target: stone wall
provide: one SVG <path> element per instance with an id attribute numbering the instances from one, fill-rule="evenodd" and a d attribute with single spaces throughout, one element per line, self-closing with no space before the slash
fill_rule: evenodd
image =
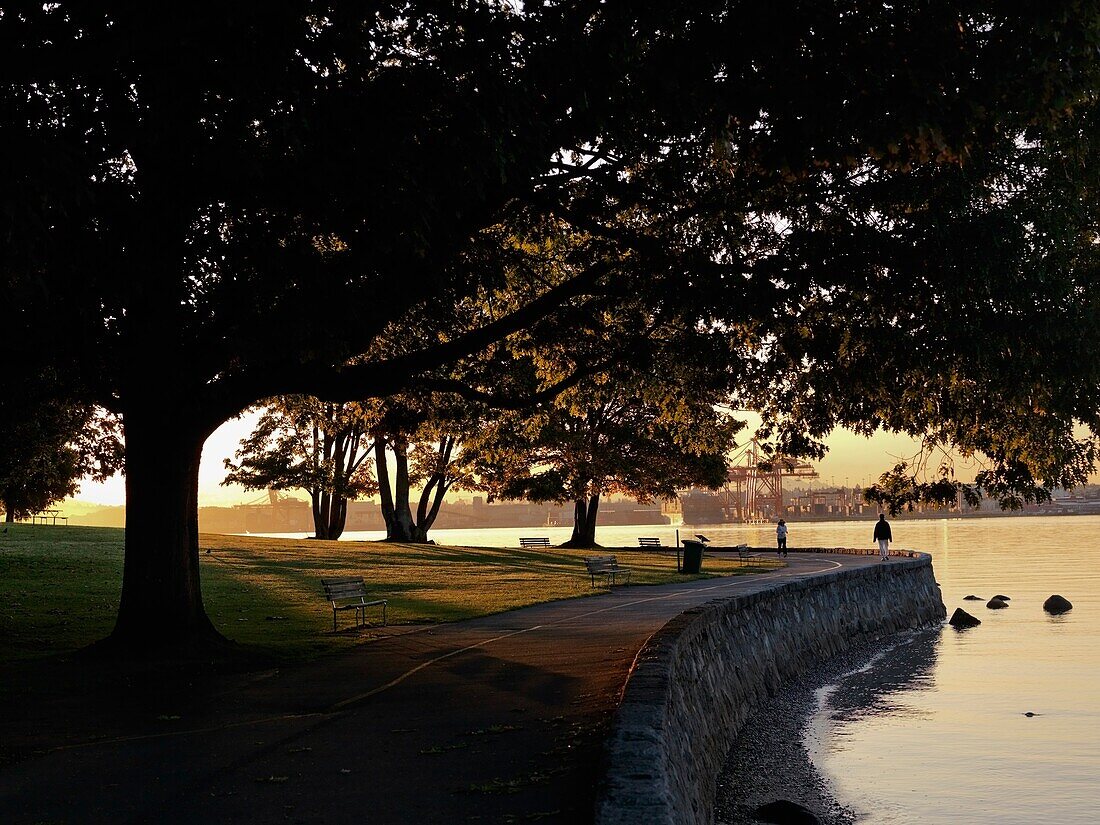
<path id="1" fill-rule="evenodd" d="M 712 823 L 717 777 L 734 738 L 755 704 L 767 699 L 783 682 L 834 656 L 855 642 L 943 620 L 946 613 L 928 555 L 914 553 L 912 558 L 895 558 L 888 564 L 830 571 L 775 585 L 754 593 L 711 602 L 681 614 L 656 633 L 638 655 L 608 742 L 606 772 L 595 812 L 598 825 Z"/>

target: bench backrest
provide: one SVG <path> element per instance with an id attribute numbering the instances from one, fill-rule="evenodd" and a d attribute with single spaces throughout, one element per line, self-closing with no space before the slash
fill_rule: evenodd
<path id="1" fill-rule="evenodd" d="M 639 537 L 638 540 L 639 546 L 661 546 L 661 539 L 658 537 Z"/>
<path id="2" fill-rule="evenodd" d="M 366 594 L 364 579 L 360 577 L 341 577 L 321 579 L 326 598 L 333 602 L 350 599 L 365 598 Z"/>
<path id="3" fill-rule="evenodd" d="M 616 556 L 612 555 L 598 556 L 588 557 L 584 558 L 587 569 L 591 572 L 596 573 L 611 569 L 617 569 L 618 565 Z"/>
<path id="4" fill-rule="evenodd" d="M 521 547 L 537 546 L 550 547 L 550 540 L 546 537 L 520 537 L 520 543 Z"/>

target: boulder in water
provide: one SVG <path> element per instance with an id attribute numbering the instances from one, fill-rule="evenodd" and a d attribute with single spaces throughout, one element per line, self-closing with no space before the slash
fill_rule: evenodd
<path id="1" fill-rule="evenodd" d="M 816 815 L 808 809 L 796 803 L 786 800 L 778 800 L 759 807 L 752 814 L 761 821 L 778 825 L 820 825 L 820 821 Z"/>
<path id="2" fill-rule="evenodd" d="M 952 615 L 948 624 L 960 629 L 974 627 L 980 625 L 981 621 L 975 617 L 958 607 Z"/>
<path id="3" fill-rule="evenodd" d="M 1004 609 L 1008 607 L 1007 601 L 999 597 L 994 597 L 988 601 L 986 605 L 988 609 Z"/>
<path id="4" fill-rule="evenodd" d="M 1007 602 L 1011 600 L 1009 596 L 998 594 L 991 598 Z"/>
<path id="5" fill-rule="evenodd" d="M 1072 610 L 1073 604 L 1060 595 L 1054 594 L 1047 599 L 1043 605 L 1043 609 L 1047 612 L 1053 615 L 1057 615 Z"/>
<path id="6" fill-rule="evenodd" d="M 976 595 L 971 594 L 966 596 L 965 596 L 963 600 L 974 601 L 980 601 L 983 599 Z"/>

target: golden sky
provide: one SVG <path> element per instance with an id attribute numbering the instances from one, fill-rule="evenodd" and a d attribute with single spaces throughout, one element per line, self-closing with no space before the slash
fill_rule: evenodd
<path id="1" fill-rule="evenodd" d="M 872 478 L 894 464 L 897 459 L 911 456 L 917 452 L 918 444 L 910 438 L 881 432 L 869 439 L 838 429 L 826 440 L 831 450 L 824 460 L 815 464 L 821 477 L 814 485 L 867 485 Z M 206 442 L 200 472 L 200 506 L 228 506 L 261 498 L 263 493 L 220 485 L 224 475 L 223 459 L 233 456 L 240 440 L 250 433 L 258 417 L 259 413 L 250 413 L 222 425 Z M 104 483 L 84 482 L 76 499 L 84 502 L 108 505 L 124 504 L 124 481 L 118 476 Z M 963 466 L 956 469 L 965 481 L 969 476 Z"/>

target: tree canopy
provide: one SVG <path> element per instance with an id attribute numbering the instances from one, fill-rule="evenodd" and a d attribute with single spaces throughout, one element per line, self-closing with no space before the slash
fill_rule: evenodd
<path id="1" fill-rule="evenodd" d="M 127 646 L 212 638 L 198 579 L 197 475 L 203 440 L 220 422 L 263 398 L 298 392 L 337 402 L 387 396 L 413 385 L 492 400 L 499 388 L 489 370 L 458 388 L 451 368 L 514 332 L 591 327 L 618 298 L 643 299 L 653 317 L 694 327 L 724 341 L 746 406 L 763 407 L 784 453 L 807 452 L 832 424 L 903 429 L 989 453 L 996 478 L 1014 489 L 1082 467 L 1090 447 L 1067 442 L 1067 427 L 1096 415 L 1095 375 L 1063 352 L 1044 360 L 1052 344 L 1088 351 L 1094 342 L 1094 193 L 1086 166 L 1096 94 L 1100 15 L 1095 2 L 1063 2 L 997 11 L 938 0 L 915 5 L 857 0 L 775 3 L 693 0 L 468 4 L 312 2 L 158 7 L 94 2 L 5 5 L 0 23 L 0 271 L 10 316 L 2 329 L 4 348 L 65 372 L 69 395 L 123 415 L 127 450 L 127 545 L 122 600 L 114 641 Z M 584 237 L 576 247 L 500 243 L 500 235 L 535 237 L 562 226 Z M 563 389 L 608 365 L 579 357 L 538 390 Z M 544 259 L 552 252 L 570 263 L 547 280 Z M 1058 212 L 1072 215 L 1071 230 L 1056 229 Z M 1056 318 L 1077 327 L 1075 346 Z"/>
<path id="2" fill-rule="evenodd" d="M 714 393 L 695 391 L 663 373 L 629 379 L 620 374 L 569 390 L 531 414 L 513 413 L 503 416 L 483 438 L 475 465 L 481 486 L 496 497 L 574 503 L 574 529 L 567 546 L 596 547 L 595 532 L 601 498 L 618 492 L 643 501 L 675 498 L 677 490 L 690 486 L 720 487 L 728 478 L 727 454 L 735 445 L 734 436 L 743 425 L 716 410 Z"/>
<path id="3" fill-rule="evenodd" d="M 374 410 L 361 404 L 324 402 L 308 396 L 285 396 L 267 401 L 255 429 L 241 445 L 234 460 L 225 459 L 227 473 L 223 484 L 239 484 L 248 489 L 303 490 L 310 495 L 316 539 L 337 540 L 343 532 L 346 522 L 348 501 L 373 494 L 378 488 L 368 462 L 374 445 Z"/>
<path id="4" fill-rule="evenodd" d="M 470 446 L 480 439 L 487 412 L 484 406 L 476 402 L 464 401 L 451 394 L 408 391 L 382 402 L 376 432 L 375 463 L 379 486 L 380 504 L 388 541 L 426 542 L 447 492 L 455 488 L 470 489 L 474 449 Z M 421 493 L 413 506 L 413 491 L 418 488 Z"/>
<path id="5" fill-rule="evenodd" d="M 806 223 L 793 226 L 784 241 L 801 274 L 778 309 L 765 364 L 744 387 L 784 449 L 805 455 L 821 455 L 818 440 L 839 424 L 861 434 L 881 427 L 922 439 L 921 454 L 887 471 L 869 495 L 893 511 L 919 500 L 950 505 L 960 491 L 974 505 L 983 495 L 1010 507 L 1048 498 L 1053 488 L 1084 484 L 1100 456 L 1100 374 L 1091 355 L 1100 341 L 1100 204 L 1097 200 L 1096 108 L 1094 103 L 1057 128 L 1010 133 L 966 163 L 914 170 L 905 175 L 867 169 L 859 186 L 839 185 L 829 199 L 819 199 Z M 962 483 L 954 476 L 954 455 L 976 458 L 980 466 L 974 483 Z M 813 262 L 834 257 L 848 262 L 849 270 L 827 280 L 811 270 Z M 880 197 L 871 203 L 861 188 L 870 186 Z"/>
<path id="6" fill-rule="evenodd" d="M 8 522 L 26 517 L 76 493 L 81 479 L 88 477 L 102 482 L 123 466 L 124 452 L 118 419 L 90 405 L 60 400 L 55 375 L 38 375 L 35 382 L 20 392 L 0 394 L 0 506 Z"/>

